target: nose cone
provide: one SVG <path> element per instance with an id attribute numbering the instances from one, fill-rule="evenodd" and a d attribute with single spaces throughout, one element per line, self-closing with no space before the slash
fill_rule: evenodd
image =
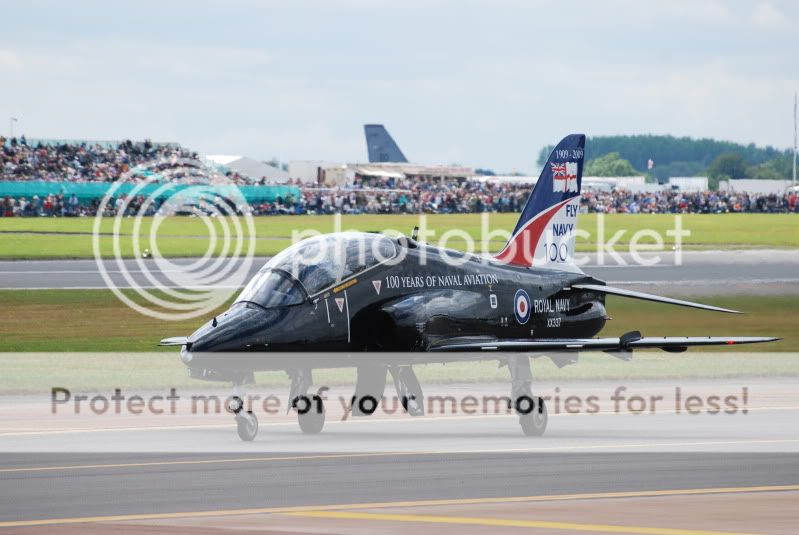
<path id="1" fill-rule="evenodd" d="M 267 310 L 252 304 L 243 303 L 237 305 L 205 324 L 188 338 L 187 350 L 191 352 L 208 352 L 231 351 L 254 350 L 263 349 L 267 343 L 267 331 L 269 326 L 274 323 L 277 315 L 275 310 Z"/>

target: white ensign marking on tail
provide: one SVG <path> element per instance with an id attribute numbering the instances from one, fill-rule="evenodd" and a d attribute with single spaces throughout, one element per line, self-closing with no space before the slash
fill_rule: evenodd
<path id="1" fill-rule="evenodd" d="M 550 163 L 552 172 L 553 192 L 578 192 L 577 177 L 577 162 L 566 162 L 564 163 Z"/>

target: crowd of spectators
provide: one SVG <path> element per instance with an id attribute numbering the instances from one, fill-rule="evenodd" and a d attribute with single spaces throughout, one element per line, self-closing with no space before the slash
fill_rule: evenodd
<path id="1" fill-rule="evenodd" d="M 531 191 L 531 184 L 475 179 L 448 179 L 424 177 L 356 177 L 352 184 L 340 188 L 307 187 L 294 180 L 301 193 L 278 198 L 273 202 L 254 203 L 251 207 L 237 207 L 240 211 L 248 210 L 257 215 L 283 214 L 442 213 L 519 212 Z M 29 144 L 24 137 L 10 140 L 0 137 L 0 181 L 112 182 L 127 174 L 135 179 L 188 182 L 233 182 L 239 184 L 265 184 L 263 179 L 255 179 L 232 172 L 223 175 L 201 163 L 196 154 L 177 145 L 126 141 L 113 145 L 81 143 Z M 760 195 L 743 193 L 707 192 L 684 192 L 666 189 L 650 193 L 637 193 L 621 190 L 583 190 L 582 211 L 606 213 L 662 213 L 797 212 L 796 193 Z M 74 195 L 62 192 L 43 197 L 0 199 L 0 216 L 84 216 L 97 214 L 101 199 L 80 200 Z M 142 197 L 130 199 L 120 196 L 107 205 L 109 215 L 128 205 L 129 213 L 136 213 L 146 200 Z M 163 208 L 154 202 L 145 212 L 153 213 Z"/>
<path id="2" fill-rule="evenodd" d="M 611 213 L 669 213 L 673 214 L 694 213 L 739 213 L 743 212 L 774 213 L 797 212 L 797 192 L 778 194 L 755 194 L 751 193 L 706 191 L 702 192 L 683 192 L 667 189 L 651 193 L 633 193 L 622 190 L 615 190 L 607 192 L 584 191 L 581 198 L 582 205 L 588 212 Z"/>
<path id="3" fill-rule="evenodd" d="M 85 143 L 29 144 L 24 137 L 8 139 L 0 137 L 0 180 L 27 181 L 34 180 L 80 182 L 106 182 L 115 181 L 142 163 L 155 161 L 164 168 L 183 159 L 196 159 L 197 155 L 179 146 L 168 144 L 154 144 L 149 141 L 134 143 L 128 140 L 113 146 Z"/>
<path id="4" fill-rule="evenodd" d="M 531 186 L 505 183 L 495 183 L 476 180 L 446 180 L 424 177 L 402 178 L 356 178 L 353 184 L 345 188 L 303 188 L 302 198 L 297 200 L 300 212 L 329 214 L 334 213 L 478 213 L 487 211 L 496 212 L 515 212 L 520 210 L 529 195 Z"/>
<path id="5" fill-rule="evenodd" d="M 106 182 L 118 181 L 123 176 L 133 182 L 149 180 L 189 183 L 234 183 L 240 185 L 259 183 L 257 181 L 233 171 L 223 174 L 201 162 L 197 153 L 175 144 L 160 144 L 149 141 L 137 142 L 126 140 L 115 144 L 84 142 L 28 143 L 25 137 L 6 139 L 0 135 L 0 180 L 11 181 Z"/>
<path id="6" fill-rule="evenodd" d="M 81 204 L 75 195 L 67 196 L 60 194 L 58 195 L 49 195 L 43 198 L 34 195 L 30 200 L 24 197 L 17 199 L 6 197 L 0 201 L 0 215 L 5 217 L 20 216 L 81 216 L 96 213 L 96 206 L 86 206 Z"/>
<path id="7" fill-rule="evenodd" d="M 356 179 L 353 185 L 343 188 L 304 188 L 299 199 L 279 199 L 273 203 L 265 203 L 254 206 L 255 214 L 311 213 L 316 214 L 454 213 L 519 212 L 529 196 L 532 186 L 528 184 L 498 183 L 482 180 L 441 180 L 419 177 L 411 179 Z M 776 213 L 797 212 L 797 193 L 771 194 L 759 194 L 709 191 L 701 192 L 684 192 L 668 189 L 650 193 L 635 193 L 623 190 L 604 191 L 587 189 L 582 192 L 581 206 L 583 212 L 602 213 L 720 213 L 743 212 Z"/>
<path id="8" fill-rule="evenodd" d="M 319 214 L 371 214 L 516 212 L 520 211 L 530 192 L 530 185 L 493 184 L 489 182 L 465 181 L 461 184 L 447 183 L 439 185 L 421 181 L 407 189 L 382 187 L 375 185 L 365 188 L 302 188 L 299 196 L 289 195 L 277 198 L 274 202 L 253 203 L 250 207 L 237 207 L 240 212 L 248 210 L 254 215 Z M 581 206 L 584 213 L 664 213 L 675 214 L 698 213 L 794 213 L 799 211 L 799 199 L 796 193 L 772 194 L 729 193 L 712 191 L 687 193 L 676 190 L 666 190 L 650 193 L 632 193 L 624 190 L 602 191 L 585 190 L 582 195 Z M 6 197 L 0 201 L 0 216 L 91 216 L 96 214 L 101 198 L 81 203 L 76 196 L 62 193 L 29 199 Z M 113 215 L 124 205 L 129 213 L 137 213 L 146 200 L 142 195 L 128 200 L 124 194 L 110 201 L 106 208 L 106 215 Z M 147 206 L 145 214 L 166 213 L 158 201 Z"/>

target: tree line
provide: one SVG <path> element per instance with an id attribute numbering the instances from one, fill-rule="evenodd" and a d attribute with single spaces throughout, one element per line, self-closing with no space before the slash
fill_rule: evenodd
<path id="1" fill-rule="evenodd" d="M 645 175 L 663 182 L 671 176 L 709 176 L 713 185 L 719 180 L 731 178 L 790 179 L 792 172 L 792 150 L 781 150 L 770 146 L 759 147 L 752 143 L 748 145 L 706 138 L 698 139 L 660 135 L 618 135 L 589 137 L 586 141 L 586 167 L 584 174 L 588 176 L 622 176 Z M 550 145 L 541 149 L 538 159 L 539 167 L 544 165 L 554 147 Z M 650 158 L 654 164 L 653 169 L 647 169 Z"/>

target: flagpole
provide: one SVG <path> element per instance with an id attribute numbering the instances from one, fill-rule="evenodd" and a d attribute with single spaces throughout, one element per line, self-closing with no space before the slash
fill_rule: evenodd
<path id="1" fill-rule="evenodd" d="M 797 163 L 797 97 L 797 92 L 795 92 L 794 113 L 794 152 L 793 157 L 792 180 L 792 185 L 795 189 L 796 185 Z"/>

